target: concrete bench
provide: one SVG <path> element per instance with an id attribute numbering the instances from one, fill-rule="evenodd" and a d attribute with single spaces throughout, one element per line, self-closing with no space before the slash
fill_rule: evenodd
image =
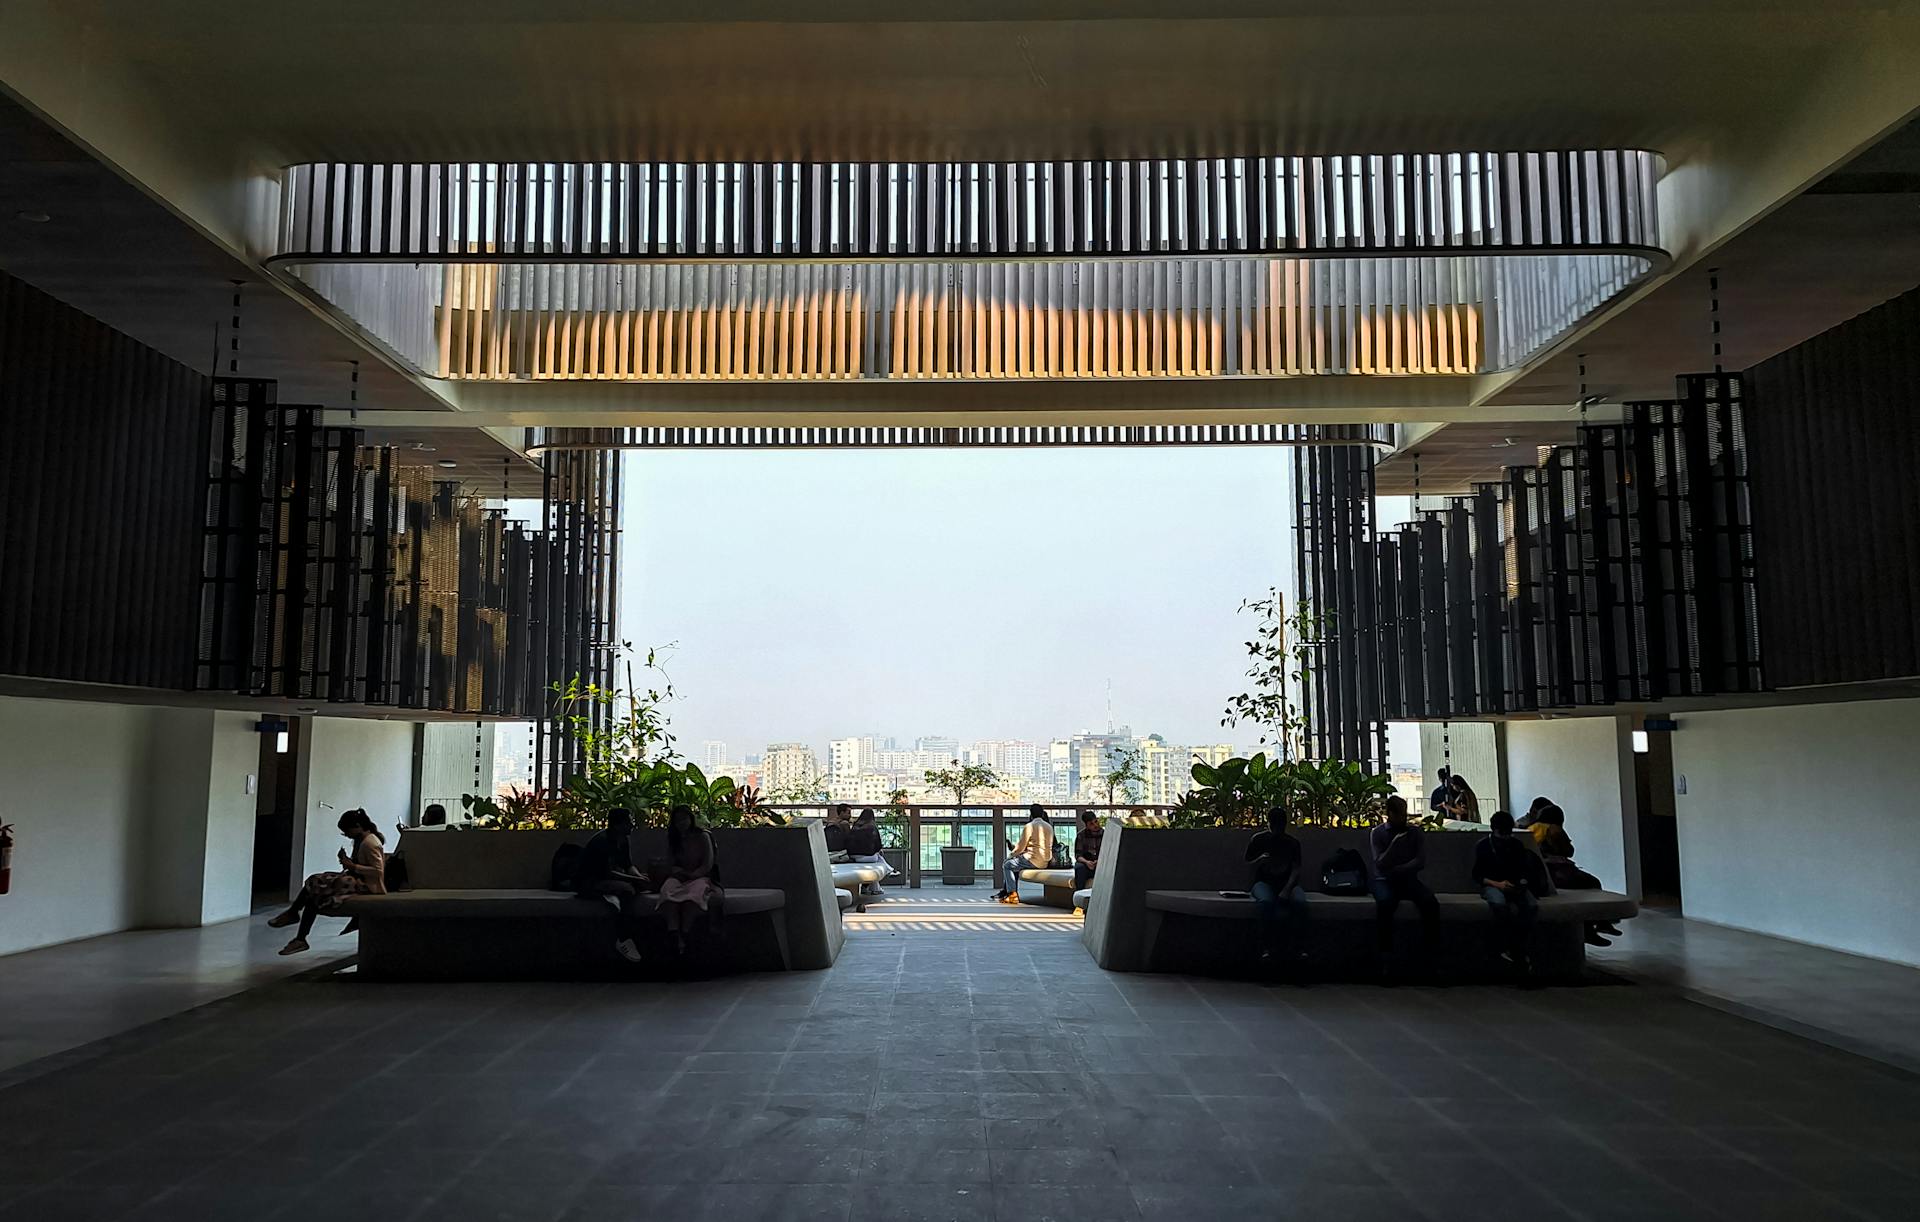
<path id="1" fill-rule="evenodd" d="M 408 829 L 397 845 L 415 889 L 382 896 L 348 897 L 339 911 L 360 921 L 359 973 L 375 979 L 591 978 L 621 971 L 623 963 L 613 951 L 618 910 L 611 899 L 548 890 L 554 855 L 563 845 L 584 843 L 593 833 L 570 830 Z M 717 828 L 713 832 L 725 899 L 721 909 L 723 960 L 730 967 L 749 970 L 816 969 L 831 965 L 844 941 L 839 898 L 827 866 L 823 835 L 817 827 Z M 636 831 L 631 851 L 637 863 L 665 858 L 664 832 L 656 828 Z M 653 913 L 657 896 L 641 896 L 639 911 Z"/>
<path id="2" fill-rule="evenodd" d="M 1539 898 L 1539 922 L 1584 922 L 1624 919 L 1637 915 L 1637 904 L 1626 896 L 1604 891 L 1560 892 Z M 1146 906 L 1151 910 L 1227 920 L 1252 920 L 1258 917 L 1257 905 L 1249 898 L 1222 895 L 1217 891 L 1150 890 L 1146 894 Z M 1372 896 L 1338 896 L 1309 892 L 1307 898 L 1311 921 L 1371 921 L 1376 908 Z M 1492 915 L 1484 899 L 1478 894 L 1436 893 L 1442 921 L 1492 921 Z M 1419 912 L 1409 904 L 1402 904 L 1396 913 L 1396 920 L 1416 920 Z"/>
<path id="3" fill-rule="evenodd" d="M 1251 959 L 1261 944 L 1252 899 L 1222 896 L 1219 891 L 1245 889 L 1250 876 L 1244 853 L 1251 829 L 1141 829 L 1122 826 L 1111 822 L 1089 901 L 1083 941 L 1098 963 L 1111 970 L 1144 971 L 1234 970 Z M 1366 829 L 1296 829 L 1302 849 L 1303 885 L 1308 889 L 1310 948 L 1316 958 L 1362 960 L 1371 953 L 1375 907 L 1371 896 L 1331 896 L 1318 891 L 1321 865 L 1338 849 L 1353 848 L 1365 855 Z M 1443 931 L 1441 959 L 1464 964 L 1486 957 L 1490 945 L 1484 928 L 1493 918 L 1470 877 L 1473 853 L 1484 831 L 1425 832 L 1428 865 L 1422 876 L 1439 901 Z M 1637 904 L 1627 896 L 1601 891 L 1571 891 L 1542 896 L 1533 952 L 1538 975 L 1568 980 L 1579 976 L 1585 961 L 1584 922 L 1628 919 L 1638 914 Z M 1408 903 L 1396 912 L 1398 926 L 1417 921 L 1419 912 Z"/>
<path id="4" fill-rule="evenodd" d="M 849 898 L 849 902 L 839 905 L 843 911 L 850 906 L 856 912 L 865 912 L 865 898 L 862 894 L 863 887 L 868 884 L 879 884 L 889 876 L 890 868 L 883 862 L 848 862 L 831 864 L 830 869 L 834 887 Z"/>
<path id="5" fill-rule="evenodd" d="M 1039 883 L 1042 887 L 1042 895 L 1039 902 L 1045 905 L 1070 909 L 1074 907 L 1074 871 L 1070 868 L 1042 868 L 1023 870 L 1018 874 L 1021 881 Z"/>

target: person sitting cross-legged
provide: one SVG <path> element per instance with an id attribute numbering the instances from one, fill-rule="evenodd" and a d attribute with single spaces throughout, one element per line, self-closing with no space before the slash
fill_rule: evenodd
<path id="1" fill-rule="evenodd" d="M 1264 946 L 1261 957 L 1263 961 L 1304 959 L 1301 943 L 1309 920 L 1308 899 L 1301 882 L 1301 847 L 1288 832 L 1289 816 L 1285 807 L 1276 805 L 1267 812 L 1267 828 L 1253 835 L 1246 848 L 1246 859 L 1251 863 L 1253 878 L 1249 889 L 1261 917 Z"/>
<path id="2" fill-rule="evenodd" d="M 1490 822 L 1491 834 L 1477 843 L 1471 875 L 1492 915 L 1503 956 L 1523 971 L 1528 965 L 1531 936 L 1538 913 L 1536 890 L 1540 869 L 1537 857 L 1514 833 L 1514 819 L 1508 811 L 1495 811 Z"/>
<path id="3" fill-rule="evenodd" d="M 1407 802 L 1396 794 L 1385 800 L 1383 821 L 1372 829 L 1369 839 L 1373 867 L 1370 888 L 1376 903 L 1376 940 L 1383 968 L 1393 951 L 1395 911 L 1403 900 L 1413 903 L 1421 917 L 1423 950 L 1430 960 L 1438 941 L 1439 907 L 1436 897 L 1420 877 L 1426 863 L 1423 832 L 1409 823 Z"/>
<path id="4" fill-rule="evenodd" d="M 1047 868 L 1052 859 L 1055 837 L 1053 828 L 1044 808 L 1036 804 L 1030 807 L 1031 817 L 1023 828 L 1018 842 L 1012 846 L 1008 857 L 1002 865 L 1004 886 L 993 898 L 1009 904 L 1019 905 L 1018 889 L 1019 875 L 1023 870 Z"/>
<path id="5" fill-rule="evenodd" d="M 336 856 L 342 870 L 310 875 L 285 911 L 267 920 L 270 927 L 279 928 L 298 923 L 298 932 L 278 954 L 285 956 L 308 951 L 308 937 L 318 916 L 333 913 L 346 896 L 386 893 L 384 840 L 364 809 L 355 808 L 342 814 L 336 824 L 342 835 L 354 842 L 351 856 L 343 848 Z"/>

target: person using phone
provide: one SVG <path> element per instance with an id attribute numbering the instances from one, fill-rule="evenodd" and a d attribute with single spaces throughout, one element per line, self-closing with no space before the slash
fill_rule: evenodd
<path id="1" fill-rule="evenodd" d="M 1253 870 L 1249 892 L 1261 916 L 1263 943 L 1262 961 L 1303 960 L 1303 943 L 1309 917 L 1308 899 L 1301 883 L 1301 847 L 1288 831 L 1289 815 L 1284 806 L 1275 805 L 1267 813 L 1267 828 L 1253 835 L 1246 848 L 1246 858 Z"/>
<path id="2" fill-rule="evenodd" d="M 616 807 L 609 811 L 605 829 L 598 832 L 583 846 L 574 877 L 576 893 L 583 896 L 603 896 L 615 900 L 620 910 L 615 949 L 622 958 L 633 963 L 640 963 L 638 897 L 649 889 L 649 878 L 634 867 L 631 854 L 631 836 L 634 826 L 632 815 L 626 808 Z"/>
<path id="3" fill-rule="evenodd" d="M 1481 840 L 1475 850 L 1471 875 L 1494 919 L 1495 937 L 1502 942 L 1502 956 L 1522 971 L 1527 969 L 1532 930 L 1538 913 L 1538 877 L 1542 870 L 1538 857 L 1514 835 L 1514 819 L 1508 811 L 1495 811 L 1490 822 L 1491 834 Z"/>
<path id="4" fill-rule="evenodd" d="M 341 871 L 317 873 L 308 877 L 288 908 L 267 921 L 268 927 L 279 928 L 298 923 L 297 933 L 278 954 L 285 956 L 301 953 L 309 949 L 308 937 L 318 916 L 333 913 L 342 899 L 350 895 L 386 894 L 384 840 L 364 809 L 355 808 L 342 814 L 337 823 L 338 830 L 354 844 L 351 856 L 344 848 L 336 854 Z"/>
<path id="5" fill-rule="evenodd" d="M 1393 952 L 1395 914 L 1401 901 L 1411 902 L 1419 912 L 1422 926 L 1422 946 L 1429 960 L 1438 943 L 1439 905 L 1435 895 L 1419 877 L 1426 863 L 1423 832 L 1409 823 L 1407 802 L 1396 794 L 1385 800 L 1383 820 L 1369 834 L 1373 873 L 1369 886 L 1376 903 L 1376 943 L 1384 970 Z"/>

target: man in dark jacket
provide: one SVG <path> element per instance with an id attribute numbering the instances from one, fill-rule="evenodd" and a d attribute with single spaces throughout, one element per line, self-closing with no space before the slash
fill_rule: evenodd
<path id="1" fill-rule="evenodd" d="M 581 896 L 602 896 L 614 899 L 620 907 L 619 935 L 615 945 L 616 951 L 629 962 L 640 963 L 638 901 L 649 881 L 632 865 L 630 839 L 634 824 L 631 813 L 623 807 L 609 811 L 606 829 L 592 836 L 582 850 L 575 873 L 575 889 Z"/>
<path id="2" fill-rule="evenodd" d="M 1514 821 L 1509 811 L 1495 811 L 1490 823 L 1492 833 L 1477 844 L 1471 874 L 1494 919 L 1496 934 L 1504 943 L 1503 955 L 1516 966 L 1526 968 L 1532 930 L 1539 910 L 1536 893 L 1542 871 L 1537 855 L 1513 835 Z"/>
<path id="3" fill-rule="evenodd" d="M 1371 891 L 1376 902 L 1376 939 L 1383 963 L 1393 950 L 1395 913 L 1401 901 L 1409 901 L 1419 910 L 1422 924 L 1424 949 L 1430 958 L 1438 940 L 1439 902 L 1419 876 L 1426 863 L 1423 833 L 1409 823 L 1407 801 L 1397 795 L 1385 799 L 1385 818 L 1368 836 L 1372 859 Z"/>

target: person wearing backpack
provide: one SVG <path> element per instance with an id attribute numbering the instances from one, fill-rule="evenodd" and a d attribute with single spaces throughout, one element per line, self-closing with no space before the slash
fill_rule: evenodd
<path id="1" fill-rule="evenodd" d="M 1289 815 L 1284 806 L 1275 805 L 1267 813 L 1267 828 L 1253 835 L 1246 848 L 1246 860 L 1251 864 L 1253 877 L 1249 889 L 1261 918 L 1264 945 L 1262 961 L 1299 960 L 1305 957 L 1301 947 L 1309 918 L 1308 900 L 1301 882 L 1301 846 L 1288 832 Z"/>
<path id="2" fill-rule="evenodd" d="M 1383 820 L 1369 834 L 1373 876 L 1369 885 L 1376 903 L 1376 939 L 1383 966 L 1393 951 L 1395 912 L 1402 901 L 1410 902 L 1418 909 L 1422 924 L 1423 948 L 1429 960 L 1438 942 L 1439 904 L 1433 893 L 1419 876 L 1426 863 L 1423 832 L 1409 824 L 1407 802 L 1396 794 L 1385 800 Z"/>
<path id="3" fill-rule="evenodd" d="M 609 811 L 606 828 L 592 836 L 582 849 L 575 869 L 574 886 L 578 895 L 610 897 L 618 902 L 620 913 L 615 951 L 630 963 L 640 963 L 638 898 L 648 886 L 648 877 L 634 868 L 631 856 L 631 836 L 634 824 L 630 810 L 617 807 Z"/>
<path id="4" fill-rule="evenodd" d="M 1532 930 L 1538 913 L 1537 891 L 1540 868 L 1537 856 L 1514 835 L 1514 819 L 1508 811 L 1495 811 L 1490 822 L 1491 833 L 1476 845 L 1471 875 L 1492 915 L 1497 936 L 1505 944 L 1501 953 L 1519 969 L 1527 969 Z"/>

